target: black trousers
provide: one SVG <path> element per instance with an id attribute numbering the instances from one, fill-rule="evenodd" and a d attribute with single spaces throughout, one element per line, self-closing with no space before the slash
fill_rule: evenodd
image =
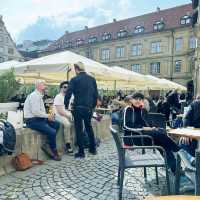
<path id="1" fill-rule="evenodd" d="M 96 150 L 96 147 L 94 134 L 91 122 L 91 120 L 93 113 L 92 109 L 91 109 L 84 107 L 76 107 L 73 112 L 74 122 L 75 126 L 75 130 L 77 142 L 78 148 L 79 146 L 79 151 L 80 153 L 84 153 L 84 139 L 83 128 L 83 124 L 84 122 L 84 127 L 88 135 L 89 139 L 89 150 L 94 151 Z"/>
<path id="2" fill-rule="evenodd" d="M 176 160 L 173 154 L 173 152 L 176 152 L 180 150 L 180 147 L 169 137 L 167 135 L 164 130 L 160 129 L 156 130 L 150 131 L 142 131 L 143 135 L 151 136 L 152 137 L 154 141 L 154 145 L 163 147 L 166 152 L 166 153 L 168 164 L 172 170 L 174 172 L 175 172 L 176 164 Z M 124 142 L 126 145 L 133 145 L 141 146 L 142 144 L 141 139 L 131 139 L 126 138 L 125 137 Z M 145 146 L 152 145 L 151 140 L 149 139 L 144 139 L 143 141 Z M 132 133 L 128 131 L 125 131 L 125 136 L 136 135 L 136 133 Z"/>

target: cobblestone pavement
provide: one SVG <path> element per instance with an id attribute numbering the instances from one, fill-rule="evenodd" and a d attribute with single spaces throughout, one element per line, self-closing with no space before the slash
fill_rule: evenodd
<path id="1" fill-rule="evenodd" d="M 110 140 L 101 144 L 100 148 L 98 150 L 98 155 L 94 156 L 87 154 L 86 158 L 81 160 L 76 160 L 71 156 L 64 155 L 61 162 L 51 161 L 47 161 L 43 166 L 36 166 L 24 172 L 16 172 L 0 178 L 0 199 L 6 199 L 35 200 L 39 199 L 48 200 L 60 200 L 64 199 L 75 200 L 117 200 L 118 188 L 116 185 L 117 175 L 117 167 L 118 163 L 116 150 L 113 142 Z M 148 177 L 146 182 L 143 177 L 143 170 L 139 169 L 129 170 L 125 175 L 125 184 L 123 194 L 124 199 L 134 199 L 132 200 L 142 199 L 146 196 L 151 196 L 163 194 L 165 190 L 165 177 L 160 173 L 160 183 L 158 187 L 155 183 L 155 174 L 153 169 L 148 169 Z"/>

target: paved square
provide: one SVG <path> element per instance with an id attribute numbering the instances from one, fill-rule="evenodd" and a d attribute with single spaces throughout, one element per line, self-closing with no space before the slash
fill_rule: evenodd
<path id="1" fill-rule="evenodd" d="M 51 161 L 47 161 L 43 166 L 36 166 L 24 172 L 16 172 L 0 178 L 0 199 L 4 199 L 35 200 L 39 199 L 48 200 L 61 200 L 65 199 L 74 200 L 117 200 L 118 192 L 118 188 L 116 184 L 117 178 L 117 173 L 118 159 L 114 143 L 111 139 L 101 144 L 100 148 L 98 150 L 98 155 L 94 156 L 87 154 L 86 158 L 81 160 L 75 160 L 72 156 L 66 155 L 63 158 L 61 162 Z M 143 169 L 139 169 L 129 170 L 125 175 L 125 184 L 123 192 L 124 199 L 135 200 L 143 199 L 146 196 L 151 196 L 164 194 L 166 190 L 165 183 L 165 177 L 161 174 L 164 174 L 162 170 L 159 170 L 160 183 L 158 187 L 155 182 L 155 173 L 153 168 L 148 170 L 148 176 L 146 181 L 144 180 Z"/>

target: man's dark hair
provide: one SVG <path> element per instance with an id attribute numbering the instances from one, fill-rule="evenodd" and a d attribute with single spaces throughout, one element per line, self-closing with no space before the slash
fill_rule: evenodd
<path id="1" fill-rule="evenodd" d="M 134 99 L 144 99 L 144 95 L 141 93 L 137 92 L 133 94 L 132 97 Z"/>
<path id="2" fill-rule="evenodd" d="M 63 86 L 64 85 L 66 84 L 67 86 L 69 83 L 69 81 L 63 81 L 62 83 L 61 81 L 59 88 L 60 86 L 60 90 Z"/>

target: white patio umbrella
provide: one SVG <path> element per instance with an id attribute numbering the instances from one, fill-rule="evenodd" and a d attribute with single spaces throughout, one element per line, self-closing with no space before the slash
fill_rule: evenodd
<path id="1" fill-rule="evenodd" d="M 58 53 L 54 54 L 31 60 L 31 61 L 24 62 L 15 66 L 15 70 L 17 75 L 22 75 L 25 77 L 34 76 L 39 78 L 42 77 L 45 79 L 49 80 L 56 81 L 66 80 L 67 76 L 67 72 L 71 67 L 70 77 L 75 76 L 73 64 L 79 61 L 80 61 L 84 63 L 86 71 L 87 72 L 93 75 L 99 81 L 112 81 L 116 80 L 127 81 L 127 77 L 123 74 L 116 72 L 115 73 L 111 70 L 109 70 L 109 67 L 105 65 L 92 60 L 82 56 L 69 51 L 65 51 Z"/>

